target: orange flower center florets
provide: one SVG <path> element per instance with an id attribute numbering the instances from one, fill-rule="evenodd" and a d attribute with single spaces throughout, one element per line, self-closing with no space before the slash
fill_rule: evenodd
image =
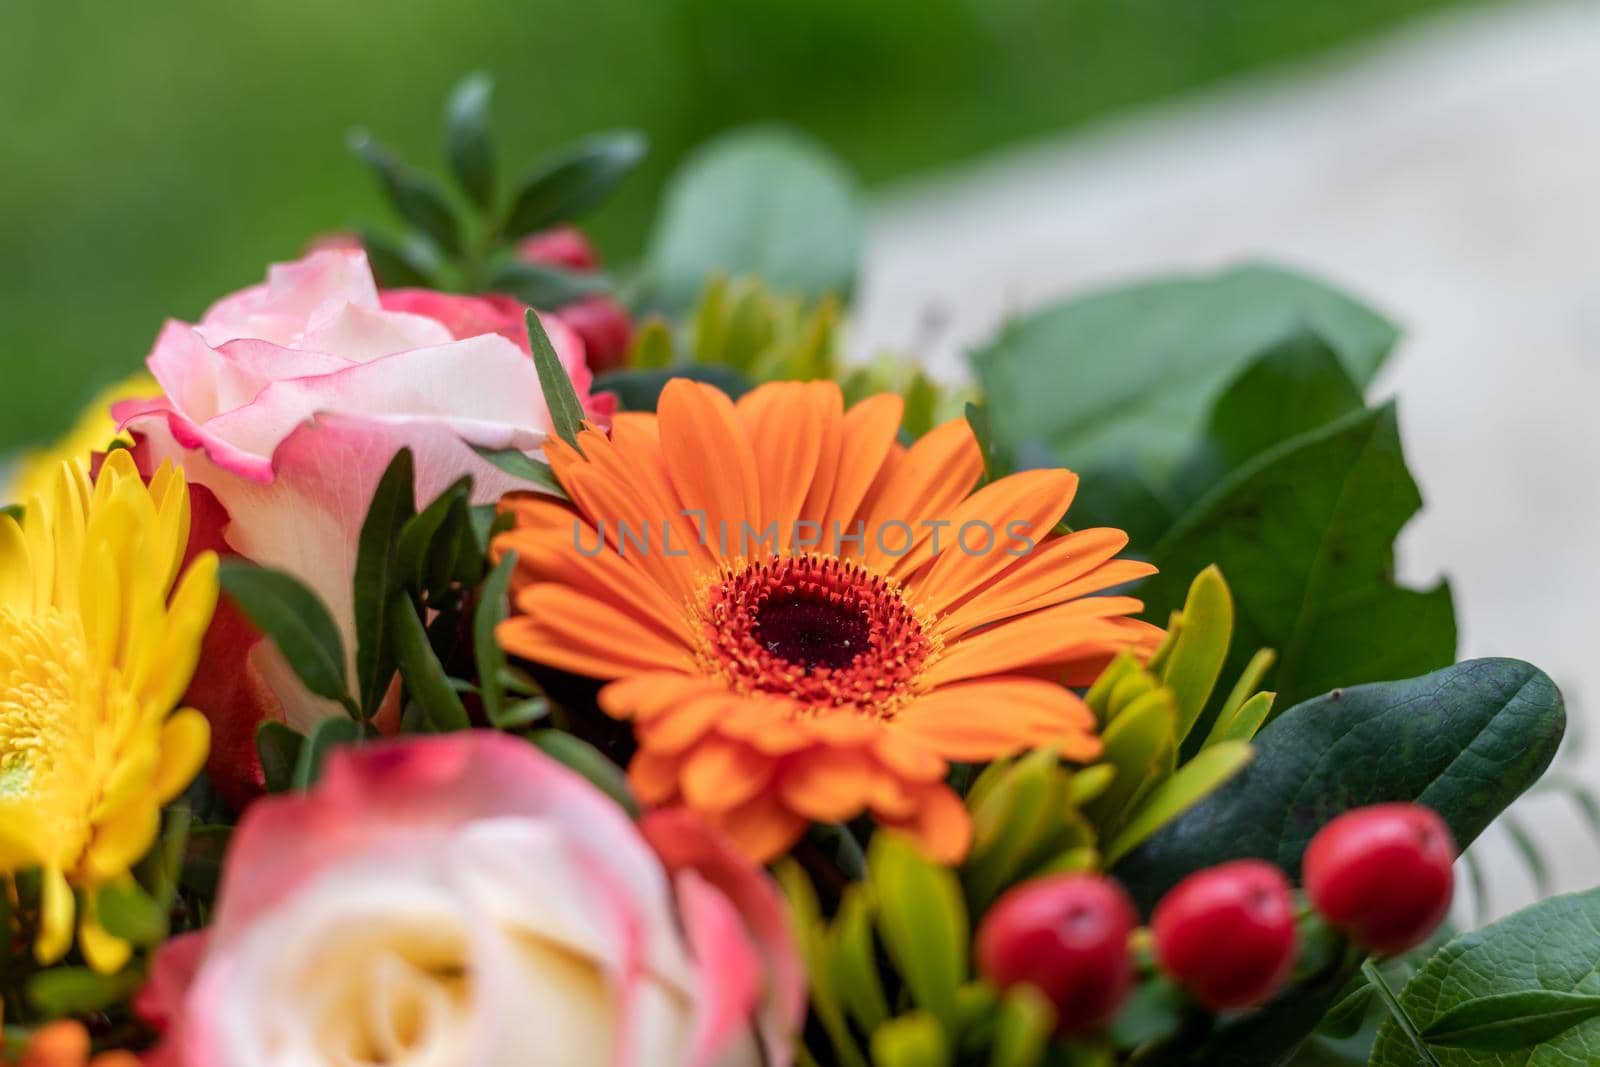
<path id="1" fill-rule="evenodd" d="M 925 627 L 894 583 L 860 565 L 831 555 L 778 556 L 728 567 L 707 589 L 701 616 L 704 656 L 739 690 L 792 697 L 806 706 L 856 706 L 876 714 L 890 714 L 901 696 L 908 693 L 934 647 Z"/>

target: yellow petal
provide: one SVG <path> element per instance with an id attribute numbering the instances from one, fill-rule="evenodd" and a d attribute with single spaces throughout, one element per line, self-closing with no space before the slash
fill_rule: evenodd
<path id="1" fill-rule="evenodd" d="M 41 894 L 41 908 L 39 928 L 34 947 L 35 957 L 42 966 L 55 962 L 65 955 L 71 944 L 75 912 L 75 901 L 73 893 L 63 873 L 57 868 L 46 868 L 42 871 Z"/>
<path id="2" fill-rule="evenodd" d="M 184 708 L 172 715 L 163 726 L 160 743 L 160 755 L 152 788 L 158 801 L 164 804 L 182 792 L 194 778 L 204 763 L 209 749 L 210 727 L 204 715 L 192 708 Z"/>
<path id="3" fill-rule="evenodd" d="M 111 974 L 121 970 L 131 957 L 132 949 L 129 943 L 111 934 L 100 925 L 93 904 L 94 893 L 86 892 L 84 912 L 79 925 L 79 946 L 90 967 L 101 974 Z"/>
<path id="4" fill-rule="evenodd" d="M 159 832 L 159 808 L 152 797 L 148 802 L 132 803 L 108 822 L 101 824 L 85 855 L 85 867 L 90 880 L 107 880 L 126 871 L 149 851 Z"/>

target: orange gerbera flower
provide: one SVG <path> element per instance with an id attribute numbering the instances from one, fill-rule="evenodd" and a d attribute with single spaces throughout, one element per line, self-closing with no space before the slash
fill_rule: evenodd
<path id="1" fill-rule="evenodd" d="M 674 379 L 661 394 L 657 415 L 619 414 L 608 437 L 590 428 L 580 434 L 579 450 L 553 440 L 546 453 L 571 503 L 529 494 L 508 496 L 501 505 L 517 522 L 496 540 L 496 553 L 517 552 L 513 616 L 499 628 L 500 642 L 514 655 L 611 682 L 599 694 L 605 712 L 634 722 L 639 749 L 629 768 L 631 784 L 644 803 L 692 807 L 722 826 L 750 857 L 764 860 L 787 850 L 810 821 L 843 821 L 869 810 L 880 824 L 904 829 L 942 862 L 962 858 L 972 835 L 965 807 L 945 782 L 949 761 L 985 761 L 1053 744 L 1069 759 L 1089 760 L 1101 752 L 1092 713 L 1066 685 L 1085 685 L 1121 649 L 1152 650 L 1162 631 L 1128 617 L 1142 605 L 1131 597 L 1090 595 L 1153 572 L 1148 564 L 1114 558 L 1128 540 L 1119 530 L 1053 531 L 1074 495 L 1077 477 L 1064 469 L 1028 471 L 974 489 L 984 470 L 979 448 L 965 420 L 947 422 L 907 449 L 896 443 L 902 407 L 897 395 L 874 396 L 847 410 L 832 382 L 768 383 L 734 403 L 709 385 Z"/>

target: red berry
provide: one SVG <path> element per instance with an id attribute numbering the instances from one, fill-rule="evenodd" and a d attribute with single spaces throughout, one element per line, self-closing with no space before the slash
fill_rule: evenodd
<path id="1" fill-rule="evenodd" d="M 632 341 L 633 324 L 628 312 L 614 299 L 604 296 L 591 296 L 561 308 L 556 315 L 577 334 L 584 343 L 588 367 L 596 374 L 622 366 Z"/>
<path id="2" fill-rule="evenodd" d="M 517 257 L 525 262 L 542 264 L 584 272 L 592 271 L 598 268 L 599 260 L 593 248 L 580 230 L 571 226 L 558 226 L 526 236 L 517 244 Z"/>
<path id="3" fill-rule="evenodd" d="M 1243 1010 L 1264 1003 L 1285 983 L 1296 958 L 1296 917 L 1291 885 L 1275 866 L 1259 860 L 1240 860 L 1198 872 L 1181 881 L 1158 904 L 1151 922 L 1158 958 L 1164 969 L 1212 1012 Z"/>
<path id="4" fill-rule="evenodd" d="M 980 973 L 1002 990 L 1023 982 L 1035 986 L 1056 1009 L 1058 1032 L 1081 1035 L 1107 1025 L 1129 994 L 1134 974 L 1127 942 L 1139 919 L 1126 893 L 1111 880 L 1093 875 L 1068 874 L 1041 878 L 1019 886 L 1006 893 L 986 915 L 977 934 L 976 953 Z"/>
<path id="5" fill-rule="evenodd" d="M 1367 951 L 1390 956 L 1424 942 L 1445 918 L 1453 895 L 1455 845 L 1446 823 L 1430 809 L 1414 804 L 1390 803 L 1353 810 L 1334 819 L 1313 838 L 1303 861 L 1304 884 L 1313 906 L 1333 926 Z"/>

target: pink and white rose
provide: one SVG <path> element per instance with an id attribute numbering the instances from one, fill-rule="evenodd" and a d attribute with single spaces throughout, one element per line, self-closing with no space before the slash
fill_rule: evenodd
<path id="1" fill-rule="evenodd" d="M 218 301 L 196 324 L 168 321 L 146 363 L 164 392 L 158 398 L 121 402 L 113 414 L 140 438 L 152 464 L 171 459 L 214 495 L 228 517 L 221 536 L 227 550 L 298 576 L 323 599 L 341 630 L 348 656 L 355 648 L 351 586 L 359 531 L 377 482 L 399 448 L 414 451 L 418 502 L 429 501 L 463 474 L 474 476 L 474 503 L 486 503 L 524 485 L 474 454 L 472 446 L 530 451 L 540 448 L 552 426 L 526 340 L 522 305 L 505 297 L 466 297 L 412 289 L 379 293 L 361 250 L 322 250 L 271 269 L 266 282 Z M 211 768 L 228 797 L 238 803 L 256 769 L 239 765 L 259 720 L 274 717 L 302 730 L 339 709 L 305 691 L 270 643 L 252 639 L 242 662 L 210 647 L 198 686 L 231 692 L 229 703 L 198 702 L 213 713 L 219 758 L 231 763 Z M 603 422 L 611 397 L 591 398 L 582 342 L 554 317 L 540 317 L 588 412 Z"/>
<path id="2" fill-rule="evenodd" d="M 154 1061 L 164 1067 L 291 1067 L 377 1062 L 402 1067 L 525 1067 L 530 1064 L 611 1067 L 787 1067 L 804 1008 L 804 981 L 775 886 L 699 826 L 676 814 L 641 830 L 589 783 L 522 740 L 492 732 L 468 732 L 339 751 L 312 792 L 264 798 L 248 811 L 234 836 L 212 925 L 162 948 L 137 1006 L 165 1034 Z M 645 841 L 661 841 L 665 863 Z"/>

